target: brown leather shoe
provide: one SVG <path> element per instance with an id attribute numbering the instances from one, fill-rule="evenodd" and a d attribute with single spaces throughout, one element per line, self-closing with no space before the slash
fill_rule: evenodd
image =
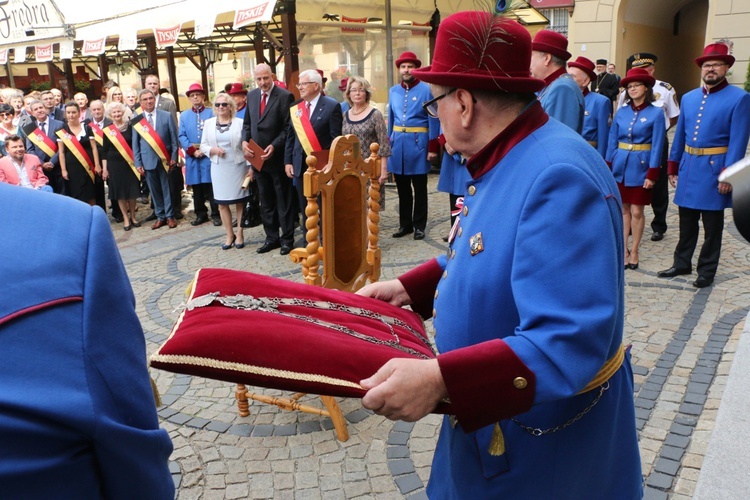
<path id="1" fill-rule="evenodd" d="M 153 230 L 159 229 L 159 228 L 164 226 L 168 223 L 166 221 L 161 219 L 157 219 L 154 223 L 151 228 Z"/>
<path id="2" fill-rule="evenodd" d="M 176 228 L 178 224 L 176 220 L 173 218 L 167 218 L 166 222 L 169 228 Z"/>

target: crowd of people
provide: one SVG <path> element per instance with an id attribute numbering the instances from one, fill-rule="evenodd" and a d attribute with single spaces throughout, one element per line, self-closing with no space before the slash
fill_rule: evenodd
<path id="1" fill-rule="evenodd" d="M 719 172 L 745 155 L 750 135 L 750 94 L 727 83 L 726 76 L 735 60 L 724 43 L 710 43 L 696 59 L 702 86 L 685 94 L 679 107 L 673 87 L 654 78 L 655 54 L 633 54 L 623 79 L 606 70 L 607 60 L 572 59 L 564 35 L 542 29 L 534 38 L 517 22 L 485 12 L 460 12 L 447 17 L 439 26 L 432 65 L 424 67 L 416 53 L 405 50 L 396 61 L 401 81 L 389 90 L 387 119 L 371 104 L 372 90 L 366 78 L 351 76 L 337 87 L 346 105 L 325 94 L 322 71 L 311 69 L 299 73 L 297 101 L 264 63 L 254 67 L 255 90 L 233 83 L 207 107 L 208 92 L 196 83 L 185 92 L 193 106 L 178 117 L 174 100 L 160 94 L 158 76 L 146 76 L 143 90 L 107 88 L 105 103 L 79 94 L 64 104 L 58 90 L 22 96 L 13 91 L 0 93 L 0 182 L 68 196 L 106 209 L 104 180 L 126 232 L 141 225 L 134 210 L 145 180 L 153 207 L 151 229 L 178 227 L 184 183 L 192 186 L 196 226 L 212 220 L 227 233 L 222 250 L 245 247 L 241 216 L 251 182 L 258 183 L 265 239 L 258 254 L 278 249 L 283 256 L 305 241 L 293 239 L 303 201 L 302 179 L 308 155 L 327 149 L 342 132 L 356 135 L 365 154 L 376 141 L 383 159 L 380 181 L 393 173 L 399 198 L 399 228 L 392 236 L 424 239 L 427 221 L 427 174 L 443 149 L 440 187 L 450 195 L 452 227 L 446 239 L 450 251 L 395 279 L 366 285 L 359 293 L 411 309 L 434 322 L 439 357 L 429 360 L 393 359 L 364 381 L 364 406 L 390 419 L 417 420 L 444 403 L 449 404 L 435 453 L 427 494 L 437 498 L 545 498 L 564 492 L 566 497 L 640 498 L 642 483 L 633 398 L 633 375 L 623 342 L 625 269 L 638 269 L 647 205 L 654 206 L 652 241 L 664 238 L 669 183 L 676 189 L 674 203 L 679 206 L 679 238 L 671 267 L 657 273 L 662 279 L 690 273 L 701 219 L 705 232 L 694 287 L 711 286 L 719 263 L 725 209 L 730 205 L 731 185 L 718 181 Z M 133 469 L 172 495 L 165 460 L 171 449 L 165 432 L 158 430 L 142 358 L 144 347 L 126 277 L 100 210 L 39 193 L 40 203 L 22 216 L 45 214 L 43 236 L 66 244 L 86 258 L 62 265 L 55 245 L 44 256 L 63 277 L 87 275 L 86 287 L 59 290 L 53 285 L 4 324 L 19 325 L 10 338 L 10 363 L 0 363 L 14 391 L 28 380 L 11 378 L 30 371 L 19 363 L 30 356 L 18 332 L 32 331 L 70 356 L 51 359 L 36 375 L 42 382 L 59 381 L 55 367 L 70 367 L 80 350 L 66 348 L 70 341 L 94 350 L 65 379 L 80 389 L 84 407 L 104 410 L 89 416 L 66 388 L 55 392 L 68 416 L 51 439 L 94 441 L 79 461 L 98 464 L 86 475 L 74 474 L 76 461 L 46 464 L 63 480 L 74 477 L 82 489 L 111 474 L 123 492 L 135 487 L 120 473 L 140 460 L 113 450 L 126 433 L 134 454 L 152 457 Z M 18 410 L 29 401 L 10 390 L 2 392 L 15 411 L 0 415 L 3 439 L 31 442 L 38 438 Z M 131 368 L 135 385 L 123 391 L 125 413 L 109 409 L 109 391 L 120 386 Z M 34 192 L 1 186 L 6 207 L 28 203 Z M 9 255 L 22 258 L 7 242 L 24 237 L 21 216 L 4 227 Z M 98 299 L 117 306 L 106 319 L 92 312 Z M 88 439 L 85 418 L 103 427 L 102 435 Z M 64 233 L 70 215 L 89 222 Z M 49 335 L 52 322 L 77 335 Z M 120 347 L 123 357 L 97 346 L 108 341 Z M 28 274 L 10 281 L 34 289 Z M 666 138 L 669 127 L 676 126 L 671 149 Z M 23 460 L 31 446 L 17 446 Z M 82 325 L 67 320 L 92 317 Z"/>

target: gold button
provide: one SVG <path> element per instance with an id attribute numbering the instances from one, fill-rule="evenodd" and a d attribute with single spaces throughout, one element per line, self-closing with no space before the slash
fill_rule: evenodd
<path id="1" fill-rule="evenodd" d="M 462 227 L 459 227 L 458 231 L 458 235 L 459 237 L 461 236 L 463 231 Z"/>
<path id="2" fill-rule="evenodd" d="M 434 296 L 435 299 L 437 299 L 439 294 L 439 292 L 440 291 L 436 290 Z"/>
<path id="3" fill-rule="evenodd" d="M 464 206 L 462 212 L 464 216 L 467 216 L 469 212 L 468 206 Z"/>
<path id="4" fill-rule="evenodd" d="M 469 195 L 474 196 L 476 192 L 476 188 L 474 185 L 470 185 L 472 186 L 469 186 L 468 191 Z"/>
<path id="5" fill-rule="evenodd" d="M 433 309 L 432 313 L 432 317 L 435 318 L 437 313 L 436 309 Z"/>
<path id="6" fill-rule="evenodd" d="M 456 249 L 452 250 L 451 254 L 451 258 L 454 259 L 455 259 L 456 251 L 454 250 Z"/>
<path id="7" fill-rule="evenodd" d="M 516 377 L 513 382 L 514 386 L 518 389 L 522 389 L 526 388 L 528 384 L 526 379 L 522 377 Z"/>

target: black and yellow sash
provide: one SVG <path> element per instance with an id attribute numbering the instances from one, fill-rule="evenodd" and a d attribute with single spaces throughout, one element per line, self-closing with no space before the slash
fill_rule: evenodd
<path id="1" fill-rule="evenodd" d="M 103 133 L 106 132 L 106 135 L 120 154 L 127 162 L 132 171 L 136 177 L 136 178 L 140 180 L 140 175 L 135 167 L 134 160 L 134 155 L 131 146 L 126 140 L 121 132 L 113 123 L 104 128 Z"/>
<path id="2" fill-rule="evenodd" d="M 137 119 L 133 120 L 133 129 L 149 144 L 159 157 L 166 171 L 169 172 L 169 165 L 170 161 L 168 151 L 162 139 L 161 138 L 147 120 L 143 115 L 139 122 Z"/>
<path id="3" fill-rule="evenodd" d="M 94 164 L 90 157 L 76 137 L 62 129 L 56 132 L 57 136 L 61 139 L 66 148 L 69 149 L 86 171 L 93 182 L 95 177 Z"/>
<path id="4" fill-rule="evenodd" d="M 32 122 L 23 127 L 23 131 L 32 143 L 50 157 L 54 156 L 58 151 L 57 143 L 41 130 L 36 123 Z"/>
<path id="5" fill-rule="evenodd" d="M 323 149 L 315 133 L 311 122 L 306 104 L 304 100 L 290 108 L 291 120 L 297 136 L 306 154 L 309 155 L 314 151 L 320 151 Z"/>

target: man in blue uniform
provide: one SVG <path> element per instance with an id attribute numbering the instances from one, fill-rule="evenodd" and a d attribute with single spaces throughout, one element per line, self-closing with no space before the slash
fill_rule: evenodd
<path id="1" fill-rule="evenodd" d="M 389 92 L 389 129 L 392 153 L 388 163 L 388 171 L 394 174 L 399 198 L 399 229 L 392 237 L 399 238 L 414 233 L 414 240 L 424 239 L 427 220 L 427 174 L 431 168 L 430 161 L 437 157 L 439 128 L 438 120 L 429 116 L 421 105 L 433 98 L 428 85 L 418 80 L 412 73 L 415 69 L 421 67 L 421 62 L 414 53 L 406 51 L 395 62 L 401 77 L 401 83 L 391 88 Z"/>
<path id="2" fill-rule="evenodd" d="M 203 132 L 203 125 L 205 121 L 214 116 L 212 110 L 204 105 L 206 94 L 201 85 L 196 83 L 191 85 L 186 93 L 192 104 L 191 109 L 181 113 L 178 137 L 180 145 L 185 153 L 186 171 L 186 183 L 192 187 L 195 214 L 197 218 L 190 224 L 195 226 L 208 222 L 208 210 L 205 202 L 209 203 L 214 226 L 220 226 L 221 222 L 217 206 L 214 200 L 213 195 L 211 176 L 211 159 L 200 151 L 200 144 Z"/>
<path id="3" fill-rule="evenodd" d="M 659 177 L 654 186 L 651 206 L 654 214 L 651 224 L 652 232 L 651 241 L 661 241 L 667 229 L 666 215 L 669 203 L 667 165 L 669 146 L 668 136 L 666 136 L 663 147 L 659 173 Z M 667 130 L 676 124 L 680 111 L 675 89 L 668 83 L 657 79 L 653 89 L 654 99 L 653 105 L 660 108 L 664 111 Z M 655 54 L 640 52 L 632 55 L 627 59 L 628 68 L 644 68 L 650 76 L 655 77 L 655 64 L 658 59 Z M 620 108 L 627 105 L 627 93 L 624 89 L 619 95 L 615 112 Z"/>
<path id="4" fill-rule="evenodd" d="M 603 158 L 606 154 L 610 126 L 609 121 L 611 116 L 612 104 L 610 99 L 600 93 L 590 91 L 589 86 L 596 75 L 593 62 L 581 55 L 575 61 L 568 63 L 568 71 L 579 86 L 584 96 L 585 107 L 582 137 L 600 153 Z"/>
<path id="5" fill-rule="evenodd" d="M 585 105 L 583 95 L 577 84 L 566 71 L 566 63 L 572 55 L 567 51 L 568 40 L 564 35 L 548 30 L 541 30 L 535 35 L 532 45 L 532 53 L 530 65 L 531 76 L 538 79 L 544 80 L 545 86 L 537 94 L 542 106 L 547 114 L 563 123 L 580 134 L 582 131 Z"/>
<path id="6" fill-rule="evenodd" d="M 447 142 L 466 157 L 471 180 L 466 188 L 463 207 L 447 253 L 393 280 L 368 285 L 359 292 L 398 305 L 410 304 L 416 311 L 433 317 L 438 355 L 436 360 L 393 359 L 361 384 L 367 391 L 363 405 L 391 419 L 418 420 L 442 403 L 450 403 L 436 449 L 427 493 L 430 498 L 640 498 L 642 480 L 635 422 L 632 372 L 622 345 L 624 308 L 622 207 L 615 182 L 600 155 L 572 130 L 547 116 L 534 94 L 545 82 L 528 76 L 532 39 L 519 23 L 485 12 L 459 12 L 445 19 L 439 27 L 432 66 L 414 72 L 417 77 L 430 84 L 435 98 L 425 105 L 440 119 Z"/>
<path id="7" fill-rule="evenodd" d="M 724 43 L 707 45 L 702 56 L 695 59 L 701 70 L 701 77 L 704 85 L 687 93 L 682 99 L 682 110 L 678 122 L 668 164 L 669 181 L 676 189 L 674 203 L 679 206 L 680 236 L 674 255 L 673 267 L 658 273 L 659 277 L 667 278 L 692 273 L 692 258 L 698 239 L 698 223 L 702 218 L 705 235 L 697 265 L 698 277 L 692 285 L 699 288 L 710 286 L 713 282 L 718 266 L 724 222 L 724 209 L 731 205 L 731 184 L 717 181 L 721 171 L 745 156 L 750 132 L 750 94 L 727 83 L 726 75 L 735 60 Z"/>
<path id="8" fill-rule="evenodd" d="M 134 309 L 135 299 L 104 211 L 71 199 L 0 183 L 0 255 L 0 275 L 5 279 L 0 317 L 0 498 L 129 499 L 174 499 L 174 484 L 167 466 L 172 447 L 167 431 L 159 428 L 155 402 L 147 371 L 145 338 Z"/>

